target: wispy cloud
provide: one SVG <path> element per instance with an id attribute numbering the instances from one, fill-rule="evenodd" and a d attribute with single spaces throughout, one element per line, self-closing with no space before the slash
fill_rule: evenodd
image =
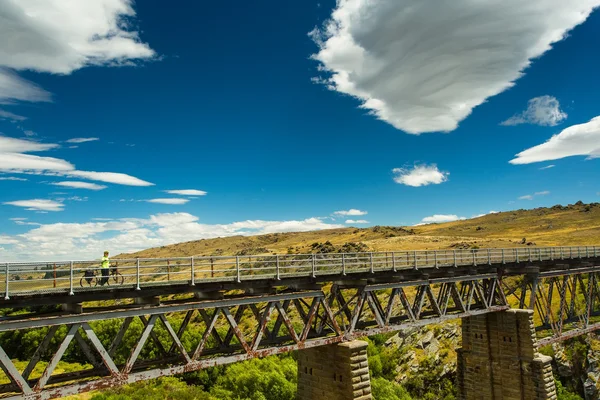
<path id="1" fill-rule="evenodd" d="M 370 222 L 364 219 L 356 220 L 349 219 L 344 222 L 347 224 L 367 224 Z"/>
<path id="2" fill-rule="evenodd" d="M 600 1 L 529 0 L 483 1 L 475 2 L 468 0 L 438 1 L 384 0 L 336 1 L 336 7 L 322 29 L 310 33 L 320 50 L 311 57 L 318 62 L 323 75 L 315 80 L 338 92 L 356 97 L 371 114 L 405 132 L 415 134 L 438 131 L 450 132 L 479 105 L 514 85 L 532 61 L 551 49 L 552 44 L 563 39 L 569 30 L 585 21 Z"/>
<path id="3" fill-rule="evenodd" d="M 194 189 L 182 189 L 178 190 L 164 190 L 164 192 L 171 194 L 186 196 L 203 196 L 207 194 L 207 192 L 205 191 Z"/>
<path id="4" fill-rule="evenodd" d="M 487 213 L 479 214 L 472 216 L 471 218 L 478 218 L 491 214 L 495 214 L 500 212 L 498 211 L 494 211 L 492 210 Z"/>
<path id="5" fill-rule="evenodd" d="M 539 170 L 543 170 L 550 169 L 555 167 L 556 166 L 552 164 L 544 167 L 539 168 Z"/>
<path id="6" fill-rule="evenodd" d="M 0 181 L 26 181 L 29 179 L 17 177 L 0 177 Z"/>
<path id="7" fill-rule="evenodd" d="M 0 136 L 0 172 L 10 173 L 37 174 L 75 178 L 132 186 L 150 186 L 154 184 L 124 173 L 106 172 L 84 171 L 76 170 L 74 165 L 65 160 L 49 157 L 43 157 L 23 153 L 38 152 L 43 152 L 59 147 L 57 144 L 36 142 L 31 140 L 19 139 L 4 136 Z"/>
<path id="8" fill-rule="evenodd" d="M 368 212 L 357 209 L 348 209 L 350 210 L 345 210 L 335 211 L 332 215 L 339 216 L 360 216 L 368 214 Z"/>
<path id="9" fill-rule="evenodd" d="M 515 158 L 510 161 L 511 164 L 526 164 L 554 160 L 572 156 L 588 156 L 588 158 L 593 158 L 600 157 L 600 115 L 583 124 L 573 125 L 564 129 L 558 134 L 553 136 L 546 142 L 523 151 L 517 154 Z"/>
<path id="10" fill-rule="evenodd" d="M 3 205 L 10 205 L 25 208 L 26 210 L 37 211 L 63 211 L 64 207 L 64 204 L 56 201 L 43 199 L 32 199 L 30 200 L 23 200 L 4 202 Z"/>
<path id="11" fill-rule="evenodd" d="M 519 197 L 518 200 L 532 200 L 535 198 L 533 197 L 541 196 L 545 196 L 550 194 L 551 192 L 546 190 L 544 191 L 535 192 L 533 195 L 531 194 L 524 195 Z"/>
<path id="12" fill-rule="evenodd" d="M 448 180 L 449 172 L 440 171 L 435 164 L 428 165 L 424 164 L 422 165 L 416 165 L 412 168 L 396 168 L 392 170 L 395 175 L 393 179 L 396 183 L 414 187 L 426 186 L 433 184 L 440 184 Z"/>
<path id="13" fill-rule="evenodd" d="M 556 126 L 567 118 L 567 114 L 560 109 L 559 101 L 554 97 L 546 95 L 530 99 L 526 110 L 519 114 L 515 115 L 500 124 L 502 125 L 511 126 L 522 124 L 533 124 L 543 126 Z"/>
<path id="14" fill-rule="evenodd" d="M 420 224 L 417 225 L 420 225 L 432 223 L 440 223 L 457 221 L 467 219 L 464 217 L 459 217 L 458 215 L 452 214 L 434 214 L 436 215 L 429 216 L 422 219 Z"/>
<path id="15" fill-rule="evenodd" d="M 156 198 L 154 199 L 145 200 L 148 202 L 151 203 L 165 204 L 172 205 L 180 205 L 185 204 L 189 202 L 189 199 L 181 198 Z"/>
<path id="16" fill-rule="evenodd" d="M 86 189 L 98 191 L 98 190 L 102 190 L 107 188 L 107 186 L 97 184 L 93 183 L 78 181 L 62 181 L 60 182 L 55 182 L 51 183 L 52 185 L 71 188 L 80 189 Z"/>
<path id="17" fill-rule="evenodd" d="M 87 138 L 74 138 L 66 140 L 66 143 L 82 143 L 94 141 L 98 141 L 100 139 L 96 137 L 89 137 Z"/>
<path id="18" fill-rule="evenodd" d="M 2 109 L 0 109 L 0 119 L 6 119 L 11 121 L 18 122 L 23 121 L 27 119 L 26 117 L 15 114 Z"/>
<path id="19" fill-rule="evenodd" d="M 85 171 L 81 171 L 77 170 L 65 173 L 66 176 L 71 177 L 83 178 L 91 180 L 122 185 L 133 186 L 150 186 L 154 185 L 154 184 L 132 176 L 123 173 L 105 172 Z"/>

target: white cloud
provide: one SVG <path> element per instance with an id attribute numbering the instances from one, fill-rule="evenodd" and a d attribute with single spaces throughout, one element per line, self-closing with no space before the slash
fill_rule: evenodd
<path id="1" fill-rule="evenodd" d="M 76 201 L 81 202 L 88 201 L 89 198 L 88 197 L 73 196 L 63 199 L 66 201 Z"/>
<path id="2" fill-rule="evenodd" d="M 19 243 L 11 243 L 6 250 L 9 258 L 16 260 L 45 259 L 52 260 L 69 258 L 94 259 L 107 248 L 114 254 L 128 252 L 185 241 L 239 235 L 250 235 L 280 232 L 318 230 L 344 227 L 342 225 L 325 223 L 319 218 L 309 218 L 302 220 L 275 221 L 255 220 L 240 221 L 227 224 L 201 224 L 197 216 L 186 213 L 166 213 L 151 215 L 148 219 L 126 218 L 115 220 L 80 223 L 52 223 L 38 226 L 21 235 L 7 237 L 6 241 L 15 241 Z"/>
<path id="3" fill-rule="evenodd" d="M 338 0 L 336 8 L 322 30 L 313 30 L 312 35 L 320 50 L 313 57 L 327 76 L 315 79 L 336 91 L 350 95 L 360 100 L 362 108 L 369 110 L 378 118 L 406 132 L 414 134 L 438 131 L 450 132 L 479 105 L 489 98 L 511 87 L 533 60 L 550 50 L 552 44 L 563 39 L 569 30 L 585 21 L 600 0 L 582 0 L 575 2 L 560 0 L 494 0 L 473 2 L 469 0 L 436 1 L 388 0 Z"/>
<path id="4" fill-rule="evenodd" d="M 20 139 L 9 137 L 4 136 L 0 136 L 0 153 L 19 153 L 40 152 L 50 150 L 58 147 L 58 144 L 41 143 L 30 140 Z"/>
<path id="5" fill-rule="evenodd" d="M 396 175 L 393 179 L 396 183 L 414 187 L 418 187 L 433 184 L 440 184 L 448 180 L 449 172 L 440 171 L 435 164 L 428 165 L 424 164 L 422 165 L 415 165 L 412 169 L 404 168 L 395 168 L 391 171 Z"/>
<path id="6" fill-rule="evenodd" d="M 355 220 L 349 219 L 344 222 L 347 224 L 365 224 L 369 223 L 369 221 L 361 219 L 362 220 Z"/>
<path id="7" fill-rule="evenodd" d="M 105 172 L 83 171 L 76 170 L 65 173 L 66 176 L 73 177 L 81 178 L 115 184 L 133 186 L 150 186 L 154 185 L 154 184 L 126 174 L 122 173 Z"/>
<path id="8" fill-rule="evenodd" d="M 5 172 L 19 173 L 30 172 L 50 171 L 61 172 L 73 169 L 73 165 L 67 161 L 60 159 L 49 157 L 44 157 L 18 153 L 4 153 L 0 152 L 0 171 Z"/>
<path id="9" fill-rule="evenodd" d="M 5 119 L 10 120 L 15 122 L 22 121 L 26 120 L 28 118 L 0 109 L 0 119 Z"/>
<path id="10" fill-rule="evenodd" d="M 29 180 L 25 178 L 13 177 L 0 177 L 0 181 L 26 181 Z"/>
<path id="11" fill-rule="evenodd" d="M 156 54 L 147 44 L 141 42 L 137 32 L 131 29 L 131 22 L 135 15 L 131 0 L 58 1 L 16 0 L 0 1 L 0 14 L 2 22 L 0 26 L 0 68 L 0 101 L 50 101 L 50 95 L 33 83 L 23 80 L 10 70 L 29 70 L 59 74 L 67 74 L 89 65 L 126 65 L 133 60 L 148 59 Z"/>
<path id="12" fill-rule="evenodd" d="M 22 220 L 15 220 L 14 223 L 18 225 L 25 226 L 38 226 L 42 225 L 40 223 L 30 222 Z"/>
<path id="13" fill-rule="evenodd" d="M 493 210 L 486 213 L 480 214 L 472 216 L 471 218 L 477 218 L 485 216 L 491 214 L 495 214 L 500 212 L 498 211 L 493 211 Z"/>
<path id="14" fill-rule="evenodd" d="M 207 194 L 207 192 L 205 191 L 193 189 L 184 189 L 180 190 L 165 190 L 164 192 L 171 194 L 186 196 L 203 196 Z"/>
<path id="15" fill-rule="evenodd" d="M 18 217 L 14 217 L 16 218 L 9 218 L 9 220 L 14 221 L 24 221 L 28 219 L 29 218 Z"/>
<path id="16" fill-rule="evenodd" d="M 436 215 L 429 216 L 422 219 L 420 224 L 419 225 L 431 223 L 440 223 L 457 221 L 467 219 L 464 217 L 460 217 L 456 215 L 452 214 L 434 214 Z"/>
<path id="17" fill-rule="evenodd" d="M 559 102 L 556 98 L 547 95 L 530 99 L 526 110 L 521 113 L 516 115 L 501 123 L 501 125 L 512 126 L 522 124 L 534 124 L 544 126 L 556 126 L 567 118 L 567 114 L 561 110 Z"/>
<path id="18" fill-rule="evenodd" d="M 22 200 L 6 202 L 2 203 L 5 205 L 9 205 L 26 208 L 27 210 L 38 211 L 63 211 L 64 207 L 64 204 L 52 200 L 40 199 L 34 199 L 30 200 Z"/>
<path id="19" fill-rule="evenodd" d="M 107 186 L 97 184 L 93 183 L 78 181 L 62 181 L 60 182 L 55 182 L 51 183 L 52 185 L 79 189 L 100 190 L 107 188 Z"/>
<path id="20" fill-rule="evenodd" d="M 548 169 L 553 168 L 556 166 L 552 164 L 544 167 L 539 168 L 539 170 L 544 170 Z"/>
<path id="21" fill-rule="evenodd" d="M 179 198 L 157 198 L 153 199 L 147 200 L 147 202 L 152 203 L 164 204 L 175 205 L 181 205 L 186 203 L 189 202 L 189 199 Z"/>
<path id="22" fill-rule="evenodd" d="M 357 209 L 348 209 L 350 210 L 345 210 L 335 211 L 333 214 L 336 216 L 359 216 L 368 214 L 368 212 Z"/>
<path id="23" fill-rule="evenodd" d="M 520 200 L 533 200 L 533 196 L 531 195 L 524 195 L 517 198 Z"/>
<path id="24" fill-rule="evenodd" d="M 544 191 L 536 192 L 533 194 L 536 196 L 542 196 L 549 195 L 550 193 L 550 191 L 546 191 L 548 190 Z"/>
<path id="25" fill-rule="evenodd" d="M 586 156 L 593 158 L 600 156 L 600 115 L 583 124 L 573 125 L 564 129 L 558 134 L 553 136 L 546 142 L 518 153 L 514 159 L 509 162 L 512 164 L 526 164 L 559 159 L 572 156 Z"/>
<path id="26" fill-rule="evenodd" d="M 59 176 L 63 176 L 72 177 L 130 186 L 150 186 L 154 184 L 126 174 L 109 172 L 82 171 L 76 170 L 74 165 L 65 160 L 51 157 L 45 157 L 27 154 L 22 153 L 37 152 L 42 152 L 57 148 L 57 144 L 35 142 L 31 140 L 19 139 L 4 136 L 0 136 L 0 172 L 19 173 L 32 173 Z"/>
<path id="27" fill-rule="evenodd" d="M 55 144 L 41 143 L 29 140 L 0 136 L 0 172 L 6 172 L 41 171 L 61 171 L 73 169 L 73 165 L 64 160 L 50 157 L 42 157 L 22 153 L 47 151 L 59 146 Z"/>
<path id="28" fill-rule="evenodd" d="M 82 143 L 94 141 L 98 141 L 100 139 L 95 137 L 91 137 L 89 138 L 74 138 L 66 140 L 66 143 Z"/>
<path id="29" fill-rule="evenodd" d="M 9 70 L 2 67 L 2 60 L 0 60 L 0 104 L 9 104 L 15 101 L 44 102 L 51 101 L 51 94 L 47 92 L 32 82 L 25 80 Z M 7 3 L 8 2 L 0 2 L 0 8 Z M 0 46 L 6 42 L 4 39 L 0 45 Z M 2 26 L 0 23 L 0 32 L 2 31 Z M 6 38 L 0 33 L 0 37 Z M 0 16 L 2 13 L 0 10 Z"/>
<path id="30" fill-rule="evenodd" d="M 19 241 L 14 238 L 9 236 L 4 235 L 0 235 L 0 245 L 6 245 L 17 244 L 18 242 Z"/>

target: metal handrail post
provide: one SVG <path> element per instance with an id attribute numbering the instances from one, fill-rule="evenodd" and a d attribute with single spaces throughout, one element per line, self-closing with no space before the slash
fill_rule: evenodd
<path id="1" fill-rule="evenodd" d="M 538 251 L 539 261 L 543 261 L 542 258 L 542 249 L 540 248 L 538 248 Z"/>
<path id="2" fill-rule="evenodd" d="M 489 249 L 487 250 L 488 256 L 488 265 L 491 265 L 492 264 L 491 259 L 491 250 Z"/>
<path id="3" fill-rule="evenodd" d="M 457 261 L 456 250 L 453 250 L 453 258 L 454 266 L 456 269 L 457 265 Z"/>
<path id="4" fill-rule="evenodd" d="M 345 257 L 345 253 L 342 253 L 342 275 L 346 276 L 346 266 Z"/>
<path id="5" fill-rule="evenodd" d="M 477 266 L 476 251 L 476 249 L 474 249 L 472 250 L 473 260 L 473 266 Z"/>
<path id="6" fill-rule="evenodd" d="M 393 272 L 396 272 L 397 271 L 396 267 L 395 258 L 395 253 L 396 252 L 392 251 L 392 262 Z"/>
<path id="7" fill-rule="evenodd" d="M 434 266 L 436 269 L 440 269 L 439 268 L 437 260 L 438 259 L 437 254 L 437 250 L 435 250 L 434 253 Z"/>
<path id="8" fill-rule="evenodd" d="M 502 263 L 503 264 L 505 264 L 505 249 L 501 249 Z"/>
<path id="9" fill-rule="evenodd" d="M 564 260 L 564 248 L 562 247 L 560 247 L 560 252 L 561 260 Z"/>
<path id="10" fill-rule="evenodd" d="M 369 253 L 370 259 L 370 272 L 373 273 L 374 273 L 374 269 L 373 254 L 372 252 Z"/>
<path id="11" fill-rule="evenodd" d="M 70 288 L 69 295 L 74 295 L 73 286 L 73 261 L 70 261 Z"/>
<path id="12" fill-rule="evenodd" d="M 9 300 L 10 299 L 9 294 L 9 263 L 6 263 L 5 268 L 6 279 L 5 288 L 5 300 Z"/>
<path id="13" fill-rule="evenodd" d="M 312 254 L 312 277 L 315 278 L 316 276 L 316 261 L 315 254 Z"/>
<path id="14" fill-rule="evenodd" d="M 141 290 L 140 285 L 140 265 L 139 258 L 136 258 L 136 290 Z"/>
<path id="15" fill-rule="evenodd" d="M 519 263 L 519 259 L 518 248 L 515 248 L 513 254 L 514 252 L 516 263 Z"/>
<path id="16" fill-rule="evenodd" d="M 194 257 L 192 256 L 190 260 L 191 272 L 191 286 L 195 286 L 195 268 Z"/>
<path id="17" fill-rule="evenodd" d="M 415 251 L 413 252 L 414 260 L 414 269 L 416 270 L 418 269 L 417 252 Z"/>
<path id="18" fill-rule="evenodd" d="M 528 253 L 529 262 L 533 262 L 532 261 L 531 246 L 530 248 L 529 246 Z"/>
<path id="19" fill-rule="evenodd" d="M 240 269 L 239 256 L 236 256 L 236 279 L 239 284 L 241 281 Z"/>
<path id="20" fill-rule="evenodd" d="M 276 279 L 279 280 L 280 280 L 280 269 L 279 256 L 277 253 L 276 258 Z"/>

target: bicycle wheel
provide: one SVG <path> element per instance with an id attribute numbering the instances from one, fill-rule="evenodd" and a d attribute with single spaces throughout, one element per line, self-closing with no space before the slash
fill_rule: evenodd
<path id="1" fill-rule="evenodd" d="M 113 273 L 112 277 L 114 281 L 117 285 L 121 285 L 124 283 L 124 279 L 123 275 L 118 272 L 114 274 Z"/>
<path id="2" fill-rule="evenodd" d="M 80 279 L 80 286 L 83 287 L 94 287 L 98 284 L 96 276 L 86 277 L 85 276 Z"/>

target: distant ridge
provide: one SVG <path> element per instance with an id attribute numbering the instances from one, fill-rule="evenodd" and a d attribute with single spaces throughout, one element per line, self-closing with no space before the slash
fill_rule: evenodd
<path id="1" fill-rule="evenodd" d="M 426 249 L 496 247 L 512 247 L 530 245 L 600 245 L 600 203 L 586 204 L 580 201 L 574 204 L 500 212 L 475 218 L 451 222 L 408 227 L 377 226 L 366 228 L 356 228 L 352 227 L 306 232 L 277 233 L 251 236 L 237 236 L 191 241 L 149 249 L 134 253 L 120 255 L 120 257 L 172 257 L 238 255 L 284 253 L 306 253 L 332 251 L 386 251 L 406 249 Z"/>

